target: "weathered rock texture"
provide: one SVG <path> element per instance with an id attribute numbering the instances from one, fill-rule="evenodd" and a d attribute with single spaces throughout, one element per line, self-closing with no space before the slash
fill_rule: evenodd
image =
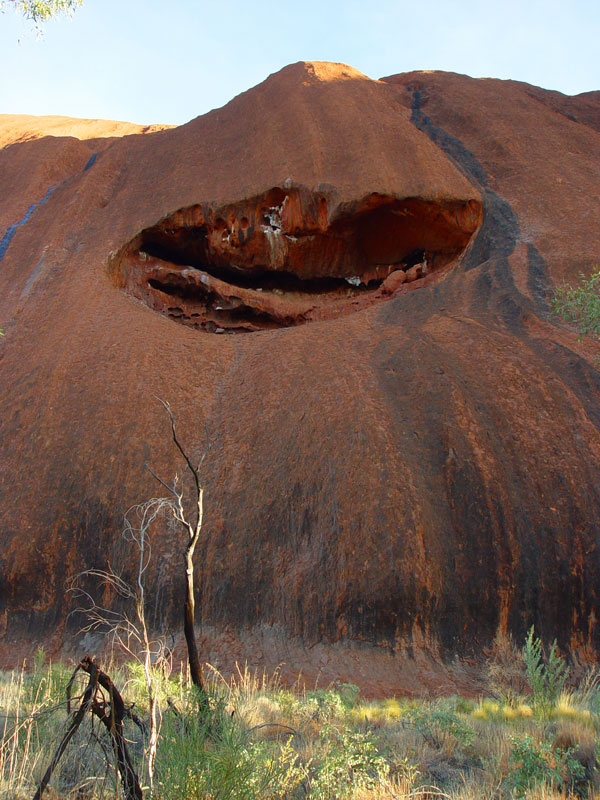
<path id="1" fill-rule="evenodd" d="M 119 534 L 124 509 L 158 493 L 145 461 L 167 479 L 181 469 L 157 395 L 171 403 L 183 439 L 198 453 L 208 438 L 205 538 L 198 554 L 198 601 L 206 658 L 227 668 L 235 658 L 270 667 L 286 660 L 287 670 L 355 680 L 375 691 L 466 687 L 471 679 L 468 668 L 499 630 L 521 637 L 531 624 L 543 635 L 593 658 L 600 648 L 600 382 L 597 344 L 583 340 L 549 313 L 553 286 L 591 270 L 600 257 L 600 94 L 567 97 L 518 83 L 419 71 L 375 81 L 342 64 L 300 63 L 286 68 L 225 106 L 176 129 L 150 132 L 106 123 L 34 124 L 30 118 L 0 117 L 0 284 L 0 404 L 1 656 L 6 664 L 43 639 L 58 650 L 69 639 L 67 582 L 85 566 L 134 565 Z M 177 631 L 182 588 L 180 540 L 165 526 L 153 530 L 153 620 Z"/>

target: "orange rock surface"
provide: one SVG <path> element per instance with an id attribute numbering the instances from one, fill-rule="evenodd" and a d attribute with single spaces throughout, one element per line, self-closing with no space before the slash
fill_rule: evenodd
<path id="1" fill-rule="evenodd" d="M 287 67 L 223 107 L 177 128 L 160 130 L 111 122 L 0 116 L 0 376 L 0 660 L 7 666 L 43 642 L 55 652 L 75 647 L 77 625 L 65 587 L 83 568 L 119 565 L 130 577 L 135 563 L 120 535 L 124 510 L 161 491 L 143 464 L 148 463 L 167 481 L 181 468 L 158 396 L 171 403 L 182 438 L 197 455 L 207 440 L 205 536 L 197 556 L 199 633 L 205 659 L 227 671 L 238 660 L 311 678 L 353 680 L 373 693 L 474 688 L 481 653 L 499 631 L 521 638 L 529 627 L 588 658 L 598 657 L 600 574 L 600 384 L 597 343 L 583 339 L 550 313 L 553 288 L 592 270 L 600 256 L 600 93 L 569 97 L 511 81 L 478 80 L 447 73 L 415 72 L 374 81 L 346 65 L 304 62 Z M 182 540 L 164 525 L 152 530 L 151 617 L 155 628 L 179 631 Z"/>

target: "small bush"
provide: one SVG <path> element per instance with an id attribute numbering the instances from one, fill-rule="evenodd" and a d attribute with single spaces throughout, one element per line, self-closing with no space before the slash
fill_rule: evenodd
<path id="1" fill-rule="evenodd" d="M 533 694 L 533 703 L 534 711 L 543 719 L 548 719 L 563 689 L 569 674 L 569 669 L 564 660 L 559 654 L 556 641 L 552 643 L 546 659 L 544 655 L 541 639 L 534 636 L 534 627 L 532 626 L 528 633 L 522 653 L 525 664 L 527 679 Z"/>
<path id="2" fill-rule="evenodd" d="M 293 791 L 307 776 L 290 742 L 255 741 L 250 732 L 227 714 L 220 713 L 212 717 L 209 724 L 197 715 L 186 715 L 183 722 L 176 716 L 164 721 L 157 765 L 157 796 L 163 800 L 204 800 L 210 798 L 221 800 L 258 800 L 264 798 L 275 800 L 289 797 Z"/>
<path id="3" fill-rule="evenodd" d="M 580 272 L 581 283 L 579 287 L 574 287 L 570 285 L 566 285 L 556 290 L 554 294 L 553 305 L 553 311 L 564 319 L 575 323 L 581 333 L 600 339 L 600 270 L 596 270 L 588 279 Z"/>
<path id="4" fill-rule="evenodd" d="M 525 797 L 528 792 L 536 786 L 543 785 L 559 789 L 568 788 L 585 778 L 585 771 L 581 763 L 575 758 L 571 749 L 565 751 L 552 747 L 550 743 L 545 740 L 536 745 L 532 736 L 525 736 L 520 739 L 513 739 L 509 757 L 509 775 L 507 779 L 507 785 L 513 796 L 519 798 Z"/>
<path id="5" fill-rule="evenodd" d="M 423 736 L 427 742 L 437 749 L 441 749 L 445 741 L 450 737 L 462 748 L 469 748 L 473 743 L 475 733 L 472 727 L 462 719 L 445 703 L 440 703 L 437 707 L 421 708 L 409 712 L 406 717 Z"/>
<path id="6" fill-rule="evenodd" d="M 306 702 L 308 709 L 312 710 L 311 716 L 315 719 L 321 721 L 327 721 L 336 718 L 343 717 L 346 712 L 347 707 L 339 693 L 333 689 L 320 689 L 306 692 Z"/>
<path id="7" fill-rule="evenodd" d="M 376 745 L 369 733 L 362 733 L 346 728 L 340 730 L 326 725 L 321 732 L 321 743 L 324 748 L 323 757 L 315 768 L 310 784 L 310 797 L 316 800 L 337 800 L 348 796 L 357 790 L 371 790 L 387 779 L 389 772 L 389 765 L 385 758 L 380 754 Z"/>

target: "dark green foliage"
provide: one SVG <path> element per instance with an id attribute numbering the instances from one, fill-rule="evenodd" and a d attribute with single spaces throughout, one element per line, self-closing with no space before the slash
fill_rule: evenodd
<path id="1" fill-rule="evenodd" d="M 563 751 L 552 747 L 550 743 L 545 740 L 536 745 L 532 736 L 525 736 L 519 739 L 514 739 L 509 756 L 509 775 L 507 781 L 507 785 L 514 797 L 521 798 L 537 785 L 544 784 L 560 789 L 567 788 L 581 781 L 585 776 L 585 771 L 581 763 L 574 758 L 572 750 Z"/>

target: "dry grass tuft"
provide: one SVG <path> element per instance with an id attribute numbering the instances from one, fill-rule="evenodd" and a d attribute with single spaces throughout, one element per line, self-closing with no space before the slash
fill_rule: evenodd
<path id="1" fill-rule="evenodd" d="M 152 796 L 158 800 L 348 800 L 521 800 L 558 800 L 572 793 L 598 800 L 600 770 L 597 762 L 600 701 L 595 677 L 559 696 L 548 715 L 538 717 L 526 694 L 506 696 L 506 674 L 503 679 L 505 696 L 483 697 L 477 702 L 457 697 L 429 701 L 399 698 L 365 702 L 352 684 L 290 690 L 281 685 L 278 670 L 271 675 L 240 667 L 228 678 L 211 668 L 207 675 L 215 716 L 209 727 L 200 725 L 192 687 L 183 675 L 163 676 L 160 691 L 162 726 L 157 759 L 157 778 Z M 20 670 L 0 676 L 0 800 L 30 798 L 65 726 L 64 688 L 69 672 L 66 667 L 45 665 L 40 657 L 31 671 Z M 120 787 L 100 745 L 88 727 L 66 756 L 46 797 L 99 799 L 118 796 Z M 147 713 L 136 665 L 115 669 L 115 677 L 140 715 Z M 133 740 L 132 749 L 139 765 L 143 756 L 143 742 Z M 510 665 L 512 644 L 496 647 Z"/>

